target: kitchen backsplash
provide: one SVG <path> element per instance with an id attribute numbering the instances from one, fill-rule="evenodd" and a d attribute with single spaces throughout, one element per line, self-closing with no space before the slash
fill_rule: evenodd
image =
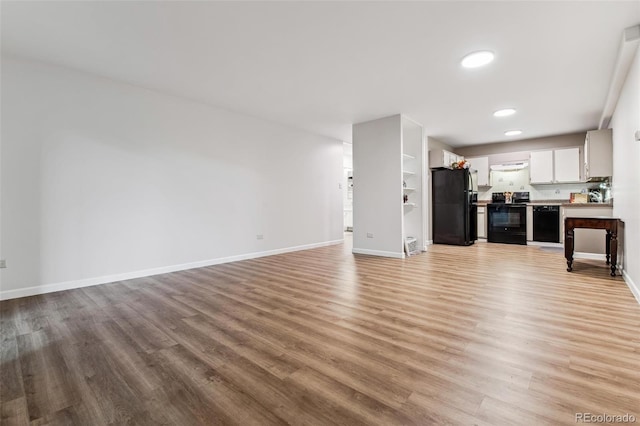
<path id="1" fill-rule="evenodd" d="M 491 200 L 491 196 L 492 192 L 505 192 L 526 191 L 530 192 L 530 198 L 532 201 L 539 200 L 569 200 L 571 192 L 587 192 L 588 189 L 597 187 L 597 184 L 580 183 L 572 184 L 560 184 L 538 185 L 533 186 L 529 184 L 529 168 L 515 171 L 491 171 L 490 181 L 492 185 L 490 188 L 484 187 L 478 188 L 478 200 Z"/>

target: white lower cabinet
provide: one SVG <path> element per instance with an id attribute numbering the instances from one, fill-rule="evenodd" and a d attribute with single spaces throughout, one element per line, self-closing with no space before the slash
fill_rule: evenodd
<path id="1" fill-rule="evenodd" d="M 486 207 L 482 206 L 478 206 L 477 221 L 477 237 L 480 238 L 487 238 L 486 233 L 487 235 L 486 228 Z"/>
<path id="2" fill-rule="evenodd" d="M 533 206 L 529 205 L 527 205 L 526 210 L 526 240 L 529 241 L 533 241 Z"/>

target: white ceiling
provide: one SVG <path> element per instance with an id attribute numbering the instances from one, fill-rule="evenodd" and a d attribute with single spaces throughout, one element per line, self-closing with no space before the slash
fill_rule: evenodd
<path id="1" fill-rule="evenodd" d="M 534 2 L 233 2 L 1 2 L 2 52 L 63 65 L 298 127 L 346 141 L 351 140 L 351 124 L 402 112 L 425 126 L 427 134 L 455 146 L 510 140 L 502 133 L 511 128 L 523 129 L 521 139 L 597 128 L 607 93 L 623 29 L 640 22 L 640 1 Z M 496 61 L 482 69 L 464 70 L 459 62 L 467 52 L 486 48 L 496 52 Z M 496 120 L 491 113 L 502 107 L 517 107 L 517 115 Z"/>

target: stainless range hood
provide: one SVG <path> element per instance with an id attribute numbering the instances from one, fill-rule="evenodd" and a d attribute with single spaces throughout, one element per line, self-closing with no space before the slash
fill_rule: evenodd
<path id="1" fill-rule="evenodd" d="M 601 183 L 605 182 L 608 183 L 610 179 L 610 177 L 591 177 L 587 179 L 586 182 L 591 183 Z"/>
<path id="2" fill-rule="evenodd" d="M 528 163 L 526 162 L 518 162 L 514 163 L 510 163 L 490 166 L 491 171 L 516 171 L 521 170 L 528 167 Z"/>

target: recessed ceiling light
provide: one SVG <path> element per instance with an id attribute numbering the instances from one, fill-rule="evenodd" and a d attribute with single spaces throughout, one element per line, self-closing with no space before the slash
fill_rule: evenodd
<path id="1" fill-rule="evenodd" d="M 462 60 L 462 66 L 466 68 L 474 68 L 483 66 L 493 61 L 494 57 L 493 52 L 489 51 L 476 51 L 478 52 L 473 52 L 465 56 Z"/>
<path id="2" fill-rule="evenodd" d="M 512 108 L 505 108 L 507 109 L 503 109 L 495 111 L 493 114 L 496 117 L 503 117 L 512 115 L 516 113 L 516 110 Z"/>
<path id="3" fill-rule="evenodd" d="M 523 132 L 520 130 L 508 130 L 510 131 L 505 131 L 505 135 L 508 136 L 514 136 L 519 135 Z"/>

